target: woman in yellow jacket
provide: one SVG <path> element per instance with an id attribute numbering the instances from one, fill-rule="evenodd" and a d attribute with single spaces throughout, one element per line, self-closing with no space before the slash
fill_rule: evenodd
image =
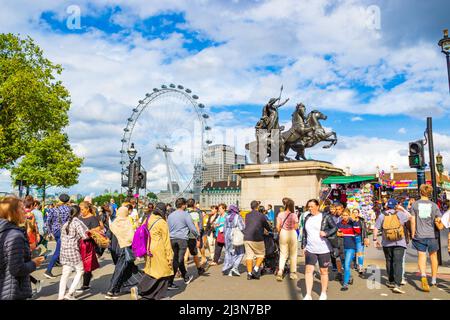
<path id="1" fill-rule="evenodd" d="M 145 257 L 144 275 L 138 286 L 131 290 L 131 295 L 132 299 L 137 300 L 139 295 L 145 300 L 159 300 L 167 297 L 167 291 L 169 278 L 173 275 L 173 269 L 172 265 L 173 257 L 173 253 L 170 241 L 168 224 L 165 219 L 166 215 L 166 205 L 163 203 L 157 203 L 155 208 L 150 217 L 147 224 L 151 237 L 150 249 L 151 255 Z"/>

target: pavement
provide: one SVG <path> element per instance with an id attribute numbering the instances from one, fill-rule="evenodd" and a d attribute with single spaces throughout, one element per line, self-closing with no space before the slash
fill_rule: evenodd
<path id="1" fill-rule="evenodd" d="M 301 300 L 305 292 L 304 269 L 304 257 L 298 257 L 298 280 L 294 281 L 287 277 L 281 282 L 277 282 L 274 275 L 263 275 L 260 280 L 246 280 L 245 267 L 241 265 L 240 270 L 242 274 L 238 277 L 224 276 L 221 271 L 221 266 L 210 267 L 206 274 L 199 277 L 192 262 L 188 265 L 188 272 L 196 277 L 187 287 L 180 278 L 174 282 L 181 287 L 176 291 L 168 291 L 171 299 L 180 300 Z M 353 271 L 354 283 L 347 292 L 341 292 L 339 283 L 333 280 L 335 275 L 330 273 L 330 280 L 328 292 L 328 299 L 333 300 L 450 300 L 450 263 L 446 260 L 444 266 L 439 268 L 438 279 L 438 286 L 434 288 L 427 294 L 420 289 L 420 277 L 417 273 L 417 262 L 411 257 L 407 258 L 406 269 L 407 284 L 403 288 L 406 294 L 395 294 L 385 286 L 386 277 L 383 252 L 369 247 L 365 264 L 368 268 L 367 273 L 362 277 Z M 94 276 L 91 283 L 91 290 L 77 297 L 81 300 L 104 300 L 104 295 L 107 291 L 114 267 L 108 252 L 99 261 L 101 267 L 93 272 Z M 33 299 L 40 300 L 56 300 L 59 287 L 59 276 L 61 272 L 61 267 L 54 267 L 53 274 L 58 275 L 57 279 L 49 280 L 43 276 L 46 264 L 44 263 L 33 275 L 40 280 L 44 279 L 42 291 Z M 317 272 L 313 289 L 313 299 L 316 300 L 320 294 L 320 281 Z M 118 300 L 130 300 L 129 293 L 118 297 Z M 139 261 L 138 265 L 143 268 L 143 263 Z M 443 252 L 447 258 L 448 254 Z M 50 248 L 55 244 L 51 243 Z"/>

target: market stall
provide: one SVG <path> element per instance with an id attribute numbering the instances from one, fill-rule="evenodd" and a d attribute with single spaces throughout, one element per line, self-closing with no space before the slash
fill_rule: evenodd
<path id="1" fill-rule="evenodd" d="M 351 210 L 358 208 L 363 215 L 367 223 L 368 228 L 373 229 L 376 218 L 374 207 L 374 194 L 375 186 L 370 182 L 376 182 L 377 178 L 374 176 L 330 176 L 322 181 L 321 201 L 324 202 L 327 198 L 333 202 L 340 202 L 346 207 Z"/>

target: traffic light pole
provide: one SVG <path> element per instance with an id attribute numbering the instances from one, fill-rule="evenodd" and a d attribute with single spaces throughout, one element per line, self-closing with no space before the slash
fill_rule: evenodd
<path id="1" fill-rule="evenodd" d="M 427 136 L 429 151 L 430 163 L 431 179 L 433 190 L 432 200 L 437 204 L 438 198 L 437 186 L 436 179 L 436 171 L 434 151 L 433 133 L 432 128 L 432 117 L 427 117 Z M 439 248 L 438 253 L 438 261 L 439 265 L 442 265 L 442 253 L 441 246 L 440 231 L 437 232 Z"/>

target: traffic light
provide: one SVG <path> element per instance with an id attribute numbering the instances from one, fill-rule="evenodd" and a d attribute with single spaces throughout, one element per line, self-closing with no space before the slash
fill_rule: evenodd
<path id="1" fill-rule="evenodd" d="M 423 140 L 417 140 L 419 141 L 411 142 L 409 144 L 409 166 L 412 168 L 421 168 L 425 167 L 424 145 Z"/>
<path id="2" fill-rule="evenodd" d="M 137 177 L 137 188 L 142 189 L 146 189 L 146 171 L 142 170 L 138 172 Z"/>

